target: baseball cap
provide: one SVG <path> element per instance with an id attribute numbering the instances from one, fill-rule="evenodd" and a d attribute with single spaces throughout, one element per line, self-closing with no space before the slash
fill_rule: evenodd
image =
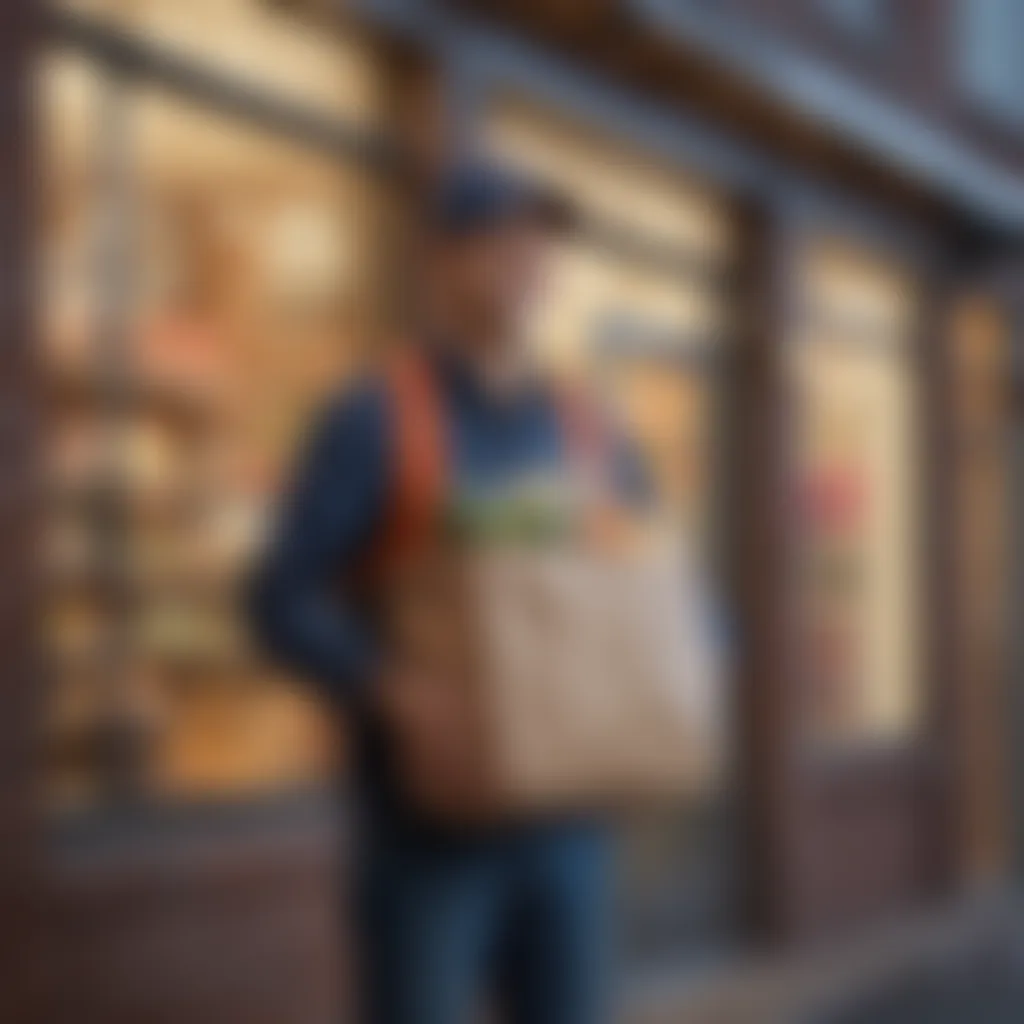
<path id="1" fill-rule="evenodd" d="M 464 163 L 449 169 L 437 187 L 430 211 L 431 226 L 439 235 L 447 237 L 464 237 L 489 231 L 511 221 L 522 219 L 533 220 L 555 232 L 570 229 L 575 219 L 570 203 L 563 197 L 521 175 L 484 163 Z"/>

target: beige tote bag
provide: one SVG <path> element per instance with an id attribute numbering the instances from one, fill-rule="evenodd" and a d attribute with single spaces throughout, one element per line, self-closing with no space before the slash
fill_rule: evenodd
<path id="1" fill-rule="evenodd" d="M 622 551 L 522 549 L 514 546 L 438 556 L 411 578 L 393 609 L 393 643 L 420 681 L 433 688 L 438 712 L 449 717 L 442 750 L 413 737 L 399 747 L 406 786 L 427 810 L 447 817 L 492 819 L 634 804 L 681 797 L 705 787 L 719 768 L 721 732 L 718 709 L 720 680 L 695 578 L 670 544 L 651 542 Z"/>

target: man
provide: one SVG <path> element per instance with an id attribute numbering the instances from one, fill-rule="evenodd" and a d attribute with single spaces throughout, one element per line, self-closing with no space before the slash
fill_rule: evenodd
<path id="1" fill-rule="evenodd" d="M 396 398 L 382 377 L 359 384 L 330 410 L 316 435 L 286 506 L 278 534 L 258 574 L 254 605 L 256 625 L 267 647 L 285 664 L 316 681 L 352 719 L 357 747 L 358 940 L 367 1024 L 472 1024 L 481 1005 L 496 1006 L 506 1024 L 595 1024 L 606 1019 L 611 964 L 607 838 L 598 822 L 575 820 L 537 822 L 458 831 L 420 814 L 396 779 L 392 746 L 396 732 L 445 728 L 423 680 L 396 677 L 357 582 L 395 502 Z M 564 477 L 567 443 L 555 396 L 532 369 L 525 329 L 542 287 L 549 237 L 558 213 L 549 199 L 488 167 L 472 166 L 455 170 L 441 187 L 429 215 L 427 256 L 420 270 L 421 325 L 415 339 L 443 408 L 450 469 L 449 494 L 514 487 L 517 481 Z"/>

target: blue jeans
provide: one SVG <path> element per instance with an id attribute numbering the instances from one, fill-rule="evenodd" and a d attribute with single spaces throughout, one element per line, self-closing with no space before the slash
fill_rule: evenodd
<path id="1" fill-rule="evenodd" d="M 606 1021 L 613 958 L 611 954 L 609 842 L 596 827 L 542 825 L 501 839 L 433 845 L 395 837 L 373 837 L 364 853 L 359 939 L 365 1004 L 359 1024 L 476 1024 L 481 1007 L 496 1007 L 501 1024 L 602 1024 Z"/>

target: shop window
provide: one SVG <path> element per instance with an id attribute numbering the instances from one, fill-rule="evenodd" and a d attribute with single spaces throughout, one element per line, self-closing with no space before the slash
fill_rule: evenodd
<path id="1" fill-rule="evenodd" d="M 583 379 L 600 391 L 638 445 L 662 501 L 706 572 L 710 614 L 726 617 L 712 529 L 721 500 L 722 418 L 730 327 L 729 269 L 735 251 L 735 229 L 729 205 L 710 189 L 606 135 L 515 97 L 498 100 L 488 123 L 487 143 L 492 156 L 567 196 L 580 211 L 580 227 L 556 252 L 550 288 L 532 330 L 538 353 L 555 372 Z M 623 832 L 623 903 L 630 948 L 647 967 L 664 956 L 668 963 L 691 946 L 705 950 L 728 937 L 737 890 L 731 828 L 732 796 L 728 778 L 724 774 L 698 799 L 675 811 L 642 816 Z M 723 735 L 720 742 L 728 748 L 732 737 Z"/>
<path id="2" fill-rule="evenodd" d="M 48 562 L 51 611 L 47 628 L 55 675 L 49 720 L 51 806 L 65 811 L 131 801 L 238 799 L 320 785 L 333 771 L 334 730 L 307 689 L 293 685 L 259 661 L 239 620 L 239 590 L 284 471 L 313 408 L 350 373 L 378 328 L 376 258 L 387 204 L 382 187 L 364 167 L 274 138 L 137 81 L 115 80 L 90 58 L 49 56 L 40 72 L 47 182 L 43 230 L 43 317 L 52 394 L 51 501 Z M 123 5 L 116 10 L 156 9 L 162 5 Z"/>
<path id="3" fill-rule="evenodd" d="M 837 244 L 810 244 L 800 265 L 803 325 L 788 357 L 795 403 L 795 478 L 798 647 L 795 666 L 801 685 L 806 740 L 817 749 L 844 750 L 903 741 L 915 733 L 922 710 L 918 685 L 920 634 L 918 579 L 919 520 L 914 351 L 914 306 L 911 282 L 899 269 Z"/>

